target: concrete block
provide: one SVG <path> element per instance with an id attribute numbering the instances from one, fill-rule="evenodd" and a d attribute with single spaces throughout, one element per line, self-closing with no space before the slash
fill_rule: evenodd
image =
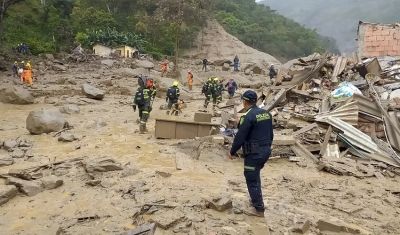
<path id="1" fill-rule="evenodd" d="M 288 146 L 293 145 L 295 142 L 294 136 L 290 135 L 275 135 L 274 138 L 272 145 Z"/>
<path id="2" fill-rule="evenodd" d="M 224 142 L 224 137 L 220 136 L 214 136 L 213 139 L 213 143 L 223 145 L 225 141 Z"/>
<path id="3" fill-rule="evenodd" d="M 210 123 L 212 118 L 212 114 L 208 113 L 195 113 L 194 118 L 194 122 L 205 122 Z"/>

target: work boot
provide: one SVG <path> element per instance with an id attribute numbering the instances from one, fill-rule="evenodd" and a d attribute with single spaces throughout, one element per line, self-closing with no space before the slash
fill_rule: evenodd
<path id="1" fill-rule="evenodd" d="M 206 110 L 208 106 L 209 105 L 205 104 L 203 106 Z"/>
<path id="2" fill-rule="evenodd" d="M 177 115 L 179 114 L 177 110 L 175 113 L 175 116 L 179 116 Z"/>
<path id="3" fill-rule="evenodd" d="M 147 133 L 146 124 L 140 124 L 139 128 L 139 132 L 140 134 L 144 134 Z"/>
<path id="4" fill-rule="evenodd" d="M 166 113 L 166 115 L 169 115 L 170 113 L 169 109 Z"/>
<path id="5" fill-rule="evenodd" d="M 243 209 L 243 213 L 249 216 L 264 217 L 265 217 L 264 215 L 264 211 L 258 211 L 252 206 L 248 208 L 244 210 Z"/>

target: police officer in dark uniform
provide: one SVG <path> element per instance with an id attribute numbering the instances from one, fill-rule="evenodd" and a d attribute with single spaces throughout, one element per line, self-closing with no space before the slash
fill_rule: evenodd
<path id="1" fill-rule="evenodd" d="M 229 158 L 233 160 L 233 156 L 241 147 L 243 149 L 244 159 L 244 174 L 253 207 L 248 210 L 244 211 L 248 215 L 264 217 L 264 209 L 265 211 L 261 188 L 260 171 L 264 166 L 271 154 L 271 146 L 273 139 L 272 117 L 269 112 L 256 106 L 257 99 L 257 95 L 254 91 L 248 90 L 242 96 L 244 108 L 248 111 L 240 118 L 238 126 L 238 131 L 236 135 L 229 154 Z"/>

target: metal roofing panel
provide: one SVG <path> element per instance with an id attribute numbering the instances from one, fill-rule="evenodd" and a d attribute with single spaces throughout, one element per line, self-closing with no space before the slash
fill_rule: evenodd
<path id="1" fill-rule="evenodd" d="M 354 126 L 358 126 L 358 117 L 359 109 L 357 103 L 358 102 L 352 101 L 352 102 L 345 104 L 334 110 L 330 112 L 322 113 L 315 116 L 317 122 L 327 122 L 328 117 L 334 117 L 346 122 Z"/>

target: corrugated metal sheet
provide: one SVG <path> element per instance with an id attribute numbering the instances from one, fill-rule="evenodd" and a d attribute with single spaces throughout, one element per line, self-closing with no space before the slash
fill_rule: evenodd
<path id="1" fill-rule="evenodd" d="M 366 152 L 372 154 L 365 154 L 368 158 L 384 162 L 391 165 L 395 166 L 399 166 L 397 162 L 391 157 L 386 153 L 380 149 L 376 143 L 372 139 L 372 138 L 362 132 L 349 124 L 337 118 L 330 117 L 326 120 L 330 124 L 343 132 L 342 136 L 354 146 Z"/>
<path id="2" fill-rule="evenodd" d="M 334 83 L 338 83 L 339 81 L 337 77 L 340 73 L 342 73 L 345 68 L 347 64 L 347 57 L 341 56 L 337 58 L 336 64 L 333 71 L 331 78 L 331 81 Z"/>
<path id="3" fill-rule="evenodd" d="M 359 109 L 357 103 L 358 102 L 352 101 L 348 103 L 343 105 L 336 109 L 330 112 L 322 113 L 315 116 L 315 120 L 319 122 L 327 122 L 328 117 L 332 117 L 337 118 L 350 124 L 350 125 L 357 126 L 358 124 L 358 115 Z"/>
<path id="4" fill-rule="evenodd" d="M 397 149 L 400 150 L 400 137 L 397 133 L 394 128 L 391 128 L 391 126 L 389 122 L 387 117 L 384 117 L 384 121 L 388 138 L 391 145 Z M 390 118 L 395 125 L 400 129 L 400 127 L 397 116 L 396 112 L 388 112 Z"/>
<path id="5" fill-rule="evenodd" d="M 382 116 L 381 112 L 377 104 L 372 100 L 362 95 L 354 94 L 350 99 L 358 102 L 358 106 L 360 111 L 370 114 L 378 118 L 381 118 Z M 386 101 L 382 100 L 381 103 L 382 107 L 386 109 L 388 106 L 390 102 L 390 100 Z"/>

